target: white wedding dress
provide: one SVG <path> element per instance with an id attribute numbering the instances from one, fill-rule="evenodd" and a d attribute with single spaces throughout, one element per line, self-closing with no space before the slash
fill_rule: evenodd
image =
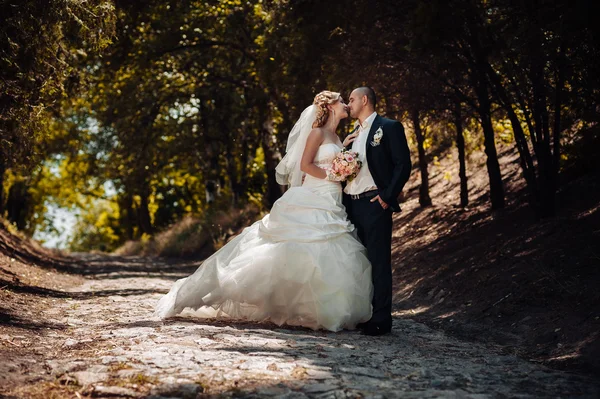
<path id="1" fill-rule="evenodd" d="M 240 234 L 211 256 L 189 277 L 178 280 L 156 306 L 156 314 L 162 318 L 178 315 L 186 308 L 199 309 L 193 315 L 201 317 L 227 317 L 257 321 L 271 321 L 278 325 L 296 325 L 333 331 L 356 328 L 356 324 L 370 320 L 372 295 L 371 268 L 364 247 L 357 238 L 343 205 L 341 184 L 313 177 L 307 174 L 303 185 L 290 188 L 273 206 L 270 214 L 246 228 Z M 327 143 L 319 147 L 314 162 L 320 167 L 328 167 L 340 148 L 337 144 Z"/>

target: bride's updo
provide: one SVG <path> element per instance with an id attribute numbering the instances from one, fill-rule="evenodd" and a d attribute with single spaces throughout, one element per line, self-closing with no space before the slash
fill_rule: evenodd
<path id="1" fill-rule="evenodd" d="M 315 96 L 313 104 L 316 106 L 316 117 L 312 127 L 315 128 L 324 126 L 328 119 L 329 115 L 329 110 L 327 106 L 336 103 L 340 98 L 340 93 L 336 92 L 326 91 L 322 91 Z"/>

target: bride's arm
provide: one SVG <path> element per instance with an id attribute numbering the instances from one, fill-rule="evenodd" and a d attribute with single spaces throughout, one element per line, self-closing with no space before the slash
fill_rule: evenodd
<path id="1" fill-rule="evenodd" d="M 304 172 L 312 176 L 322 179 L 327 179 L 327 172 L 313 163 L 315 157 L 320 145 L 324 142 L 324 135 L 321 129 L 315 128 L 309 134 L 301 160 L 300 168 L 302 172 Z"/>

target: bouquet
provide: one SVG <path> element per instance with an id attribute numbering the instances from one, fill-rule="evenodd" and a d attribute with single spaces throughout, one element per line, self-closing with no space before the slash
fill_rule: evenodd
<path id="1" fill-rule="evenodd" d="M 332 163 L 331 169 L 328 174 L 332 176 L 337 181 L 345 181 L 343 180 L 351 181 L 356 177 L 363 163 L 358 158 L 358 153 L 344 149 L 337 154 Z"/>

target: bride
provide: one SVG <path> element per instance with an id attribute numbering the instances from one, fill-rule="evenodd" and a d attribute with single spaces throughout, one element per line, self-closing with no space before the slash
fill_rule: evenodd
<path id="1" fill-rule="evenodd" d="M 357 324 L 370 320 L 373 290 L 370 265 L 365 248 L 356 237 L 355 229 L 348 219 L 342 200 L 342 188 L 334 175 L 329 173 L 333 159 L 343 146 L 335 132 L 341 119 L 348 117 L 347 109 L 339 93 L 324 91 L 316 95 L 313 104 L 304 110 L 289 136 L 285 156 L 276 169 L 278 183 L 291 186 L 273 206 L 270 214 L 246 228 L 240 234 L 211 256 L 189 277 L 176 281 L 169 293 L 162 297 L 156 307 L 156 314 L 163 319 L 179 314 L 186 308 L 198 310 L 192 315 L 202 317 L 227 317 L 257 321 L 270 321 L 278 325 L 296 325 L 333 331 L 356 328 Z"/>

